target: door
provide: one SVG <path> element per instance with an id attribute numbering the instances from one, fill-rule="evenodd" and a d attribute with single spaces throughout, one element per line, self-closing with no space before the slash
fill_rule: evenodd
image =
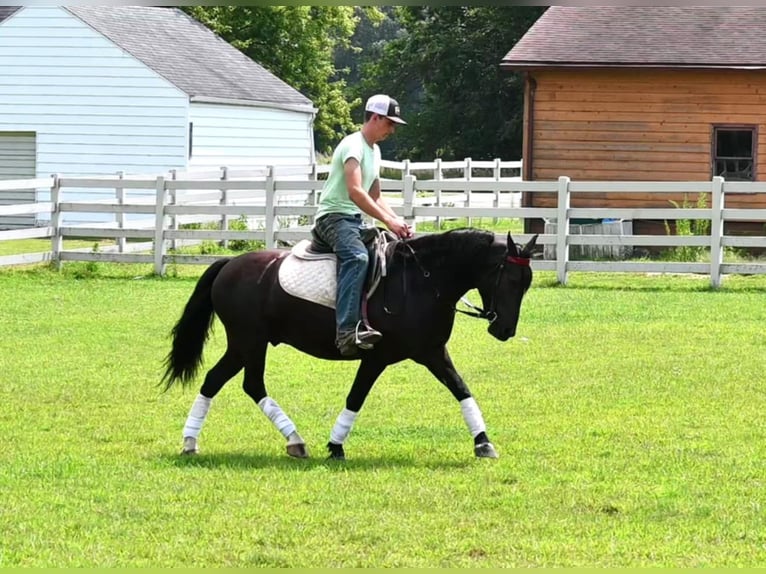
<path id="1" fill-rule="evenodd" d="M 31 179 L 36 178 L 36 138 L 34 132 L 0 132 L 0 180 Z M 32 203 L 36 201 L 36 190 L 7 190 L 0 192 L 0 205 L 27 203 Z M 34 226 L 36 216 L 32 214 L 17 216 L 0 216 L 0 229 L 11 229 Z"/>

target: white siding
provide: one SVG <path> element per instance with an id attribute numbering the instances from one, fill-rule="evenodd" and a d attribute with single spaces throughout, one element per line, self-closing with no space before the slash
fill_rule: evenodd
<path id="1" fill-rule="evenodd" d="M 267 165 L 309 165 L 313 160 L 313 115 L 308 112 L 291 111 L 274 108 L 192 102 L 190 110 L 190 120 L 193 124 L 191 169 L 215 169 L 224 166 L 234 169 L 244 169 Z"/>
<path id="2" fill-rule="evenodd" d="M 37 176 L 45 176 L 55 173 L 74 175 L 111 174 L 121 170 L 130 173 L 158 173 L 173 168 L 185 168 L 187 162 L 188 96 L 61 7 L 26 7 L 0 24 L 0 132 L 24 131 L 37 133 Z"/>

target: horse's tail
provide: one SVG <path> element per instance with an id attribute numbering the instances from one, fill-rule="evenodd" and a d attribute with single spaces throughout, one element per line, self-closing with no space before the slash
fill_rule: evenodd
<path id="1" fill-rule="evenodd" d="M 176 380 L 180 380 L 184 386 L 189 385 L 196 375 L 202 361 L 203 349 L 213 324 L 214 316 L 214 311 L 211 292 L 213 282 L 230 258 L 224 258 L 216 261 L 206 269 L 198 281 L 193 292 L 188 301 L 180 318 L 172 330 L 172 347 L 165 359 L 164 364 L 166 369 L 160 384 L 165 384 L 165 392 L 172 387 Z"/>

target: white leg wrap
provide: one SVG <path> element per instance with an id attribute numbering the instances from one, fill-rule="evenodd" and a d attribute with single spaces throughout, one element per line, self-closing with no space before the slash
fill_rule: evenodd
<path id="1" fill-rule="evenodd" d="M 481 412 L 473 396 L 460 401 L 460 405 L 462 414 L 468 428 L 471 433 L 472 437 L 476 437 L 480 433 L 486 431 L 486 426 Z"/>
<path id="2" fill-rule="evenodd" d="M 198 394 L 189 412 L 183 432 L 183 438 L 191 437 L 196 439 L 199 435 L 210 407 L 212 399 L 204 396 L 202 394 Z"/>
<path id="3" fill-rule="evenodd" d="M 288 417 L 274 400 L 269 397 L 265 397 L 258 404 L 262 411 L 285 438 L 289 439 L 290 435 L 296 432 L 296 427 L 292 420 Z"/>
<path id="4" fill-rule="evenodd" d="M 343 444 L 348 436 L 358 415 L 358 412 L 354 412 L 344 408 L 338 416 L 330 434 L 330 442 L 337 444 Z"/>

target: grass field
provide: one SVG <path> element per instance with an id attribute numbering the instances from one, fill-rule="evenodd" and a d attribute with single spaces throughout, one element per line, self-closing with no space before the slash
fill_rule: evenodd
<path id="1" fill-rule="evenodd" d="M 708 290 L 708 277 L 572 274 L 568 287 L 558 287 L 552 274 L 539 273 L 525 300 L 517 338 L 503 344 L 490 338 L 483 322 L 459 316 L 450 346 L 454 361 L 476 396 L 501 459 L 476 460 L 457 404 L 423 368 L 409 362 L 390 367 L 375 386 L 346 445 L 347 463 L 326 462 L 323 446 L 349 387 L 355 364 L 319 361 L 282 346 L 269 351 L 267 377 L 269 392 L 295 420 L 313 455 L 308 461 L 287 458 L 282 439 L 234 380 L 217 396 L 200 439 L 202 454 L 196 458 L 179 457 L 182 426 L 201 379 L 189 390 L 160 393 L 157 386 L 170 331 L 203 268 L 179 268 L 172 279 L 148 278 L 149 266 L 67 265 L 61 275 L 41 268 L 0 272 L 0 428 L 4 445 L 0 452 L 0 566 L 258 566 L 267 567 L 766 566 L 765 366 L 766 277 L 728 277 L 721 291 Z M 215 330 L 205 352 L 209 367 L 225 344 L 221 328 Z"/>

